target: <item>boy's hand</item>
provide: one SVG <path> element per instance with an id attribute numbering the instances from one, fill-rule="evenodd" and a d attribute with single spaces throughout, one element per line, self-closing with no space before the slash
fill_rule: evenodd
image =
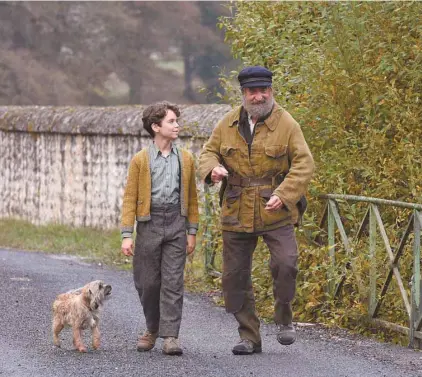
<path id="1" fill-rule="evenodd" d="M 193 253 L 195 249 L 196 243 L 196 235 L 192 235 L 188 234 L 187 237 L 187 254 L 189 255 Z"/>
<path id="2" fill-rule="evenodd" d="M 122 242 L 121 249 L 122 253 L 127 256 L 133 256 L 133 239 L 131 238 L 124 238 Z"/>

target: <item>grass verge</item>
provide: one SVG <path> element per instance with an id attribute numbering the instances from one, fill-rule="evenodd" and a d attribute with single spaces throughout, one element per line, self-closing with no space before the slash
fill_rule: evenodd
<path id="1" fill-rule="evenodd" d="M 36 226 L 24 220 L 10 219 L 0 219 L 0 247 L 17 249 L 29 251 L 40 251 L 48 253 L 74 255 L 93 262 L 99 262 L 125 270 L 132 270 L 132 261 L 120 252 L 121 243 L 119 230 L 104 230 L 96 228 L 80 228 L 53 224 Z M 186 289 L 193 292 L 210 292 L 215 291 L 213 281 L 205 276 L 203 264 L 203 256 L 198 247 L 193 255 L 188 257 L 185 272 L 185 281 Z M 200 245 L 199 238 L 196 245 Z"/>

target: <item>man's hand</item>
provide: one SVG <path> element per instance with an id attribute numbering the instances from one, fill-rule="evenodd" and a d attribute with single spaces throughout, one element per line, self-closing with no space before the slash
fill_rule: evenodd
<path id="1" fill-rule="evenodd" d="M 133 256 L 133 242 L 132 238 L 124 238 L 122 242 L 121 249 L 122 253 L 126 256 Z"/>
<path id="2" fill-rule="evenodd" d="M 218 183 L 222 181 L 222 179 L 228 175 L 228 171 L 221 165 L 219 165 L 213 169 L 211 173 L 211 181 L 214 183 Z"/>
<path id="3" fill-rule="evenodd" d="M 187 254 L 189 255 L 193 253 L 195 249 L 196 243 L 196 235 L 187 234 Z"/>
<path id="4" fill-rule="evenodd" d="M 283 203 L 278 196 L 274 195 L 272 195 L 269 200 L 266 204 L 265 210 L 270 211 L 268 212 L 273 212 L 279 209 L 284 205 Z"/>

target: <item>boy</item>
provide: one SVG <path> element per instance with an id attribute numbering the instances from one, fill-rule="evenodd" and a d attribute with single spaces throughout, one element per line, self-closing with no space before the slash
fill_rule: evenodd
<path id="1" fill-rule="evenodd" d="M 194 161 L 190 152 L 177 147 L 172 143 L 178 138 L 179 128 L 177 118 L 181 115 L 178 107 L 166 101 L 148 106 L 143 113 L 143 127 L 154 140 L 153 144 L 137 153 L 131 161 L 123 200 L 121 230 L 122 236 L 122 252 L 127 256 L 133 256 L 134 283 L 139 295 L 145 316 L 147 329 L 139 339 L 137 345 L 137 351 L 148 351 L 152 349 L 158 336 L 164 338 L 163 353 L 169 355 L 181 355 L 183 352 L 178 339 L 183 303 L 184 271 L 186 256 L 194 251 L 198 226 L 198 208 Z M 134 254 L 132 236 L 135 218 L 137 222 L 135 249 Z"/>

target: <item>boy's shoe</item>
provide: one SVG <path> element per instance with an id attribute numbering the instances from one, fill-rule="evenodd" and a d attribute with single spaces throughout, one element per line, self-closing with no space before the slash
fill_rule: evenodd
<path id="1" fill-rule="evenodd" d="M 278 331 L 277 336 L 277 340 L 280 344 L 285 345 L 290 345 L 295 342 L 296 338 L 296 331 L 292 323 L 288 325 L 278 325 L 277 328 Z"/>
<path id="2" fill-rule="evenodd" d="M 164 340 L 163 344 L 163 348 L 162 350 L 164 354 L 169 355 L 182 355 L 183 351 L 180 345 L 178 338 L 172 337 L 165 337 Z"/>
<path id="3" fill-rule="evenodd" d="M 241 340 L 237 345 L 233 347 L 232 351 L 234 355 L 249 355 L 255 353 L 261 353 L 262 351 L 262 346 L 260 341 L 257 345 L 250 340 L 246 339 L 241 339 Z"/>
<path id="4" fill-rule="evenodd" d="M 158 336 L 158 332 L 151 332 L 148 330 L 146 330 L 143 335 L 139 338 L 137 345 L 137 350 L 140 352 L 149 351 L 153 348 L 154 348 L 156 340 Z"/>

